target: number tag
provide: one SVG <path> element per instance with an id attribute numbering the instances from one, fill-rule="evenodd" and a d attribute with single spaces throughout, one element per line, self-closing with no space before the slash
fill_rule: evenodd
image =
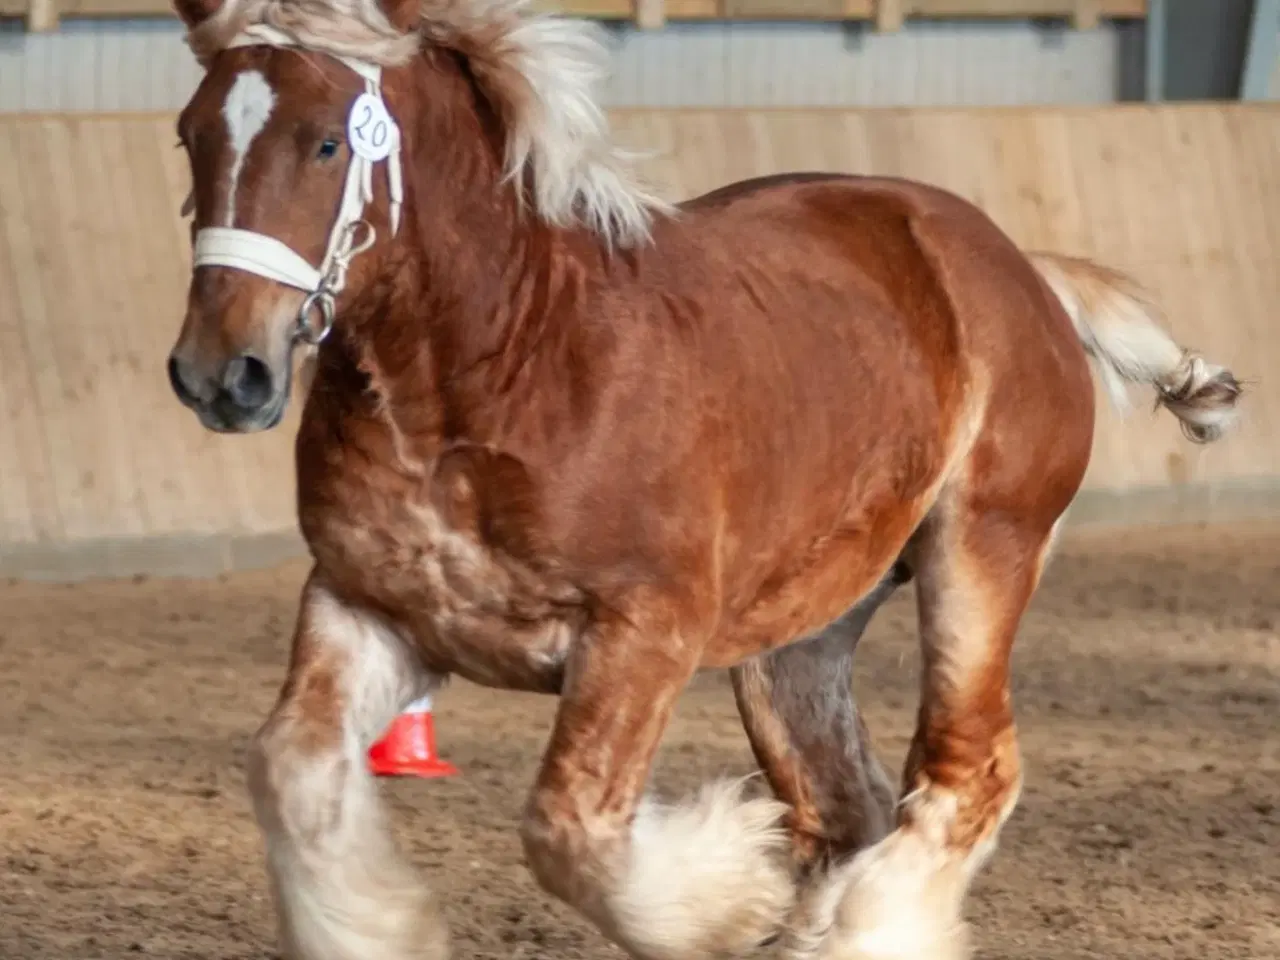
<path id="1" fill-rule="evenodd" d="M 386 158 L 391 152 L 397 131 L 396 125 L 390 116 L 383 101 L 378 97 L 366 92 L 361 94 L 355 101 L 349 114 L 347 128 L 348 140 L 354 152 L 369 161 L 377 162 Z"/>

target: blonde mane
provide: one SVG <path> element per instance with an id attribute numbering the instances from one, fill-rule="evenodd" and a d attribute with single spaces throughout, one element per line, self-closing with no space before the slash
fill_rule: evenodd
<path id="1" fill-rule="evenodd" d="M 560 227 L 585 226 L 611 245 L 632 246 L 648 240 L 653 216 L 670 214 L 674 209 L 649 190 L 634 173 L 634 157 L 611 142 L 607 116 L 595 97 L 594 87 L 607 74 L 609 51 L 600 28 L 593 23 L 531 12 L 528 0 L 421 0 L 419 29 L 405 33 L 394 26 L 376 0 L 226 0 L 217 12 L 188 33 L 188 44 L 202 64 L 248 26 L 262 22 L 283 31 L 304 48 L 362 59 L 388 67 L 403 65 L 414 56 L 423 38 L 456 50 L 469 60 L 473 74 L 507 125 L 505 178 L 516 186 L 522 201 L 525 173 L 531 174 L 535 210 L 542 219 Z"/>

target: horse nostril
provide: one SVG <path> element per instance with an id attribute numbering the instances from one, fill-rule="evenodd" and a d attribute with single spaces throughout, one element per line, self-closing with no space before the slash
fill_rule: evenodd
<path id="1" fill-rule="evenodd" d="M 267 364 L 253 355 L 245 354 L 232 360 L 227 366 L 222 379 L 223 386 L 233 403 L 243 409 L 256 409 L 264 405 L 271 399 L 273 392 L 271 372 Z"/>
<path id="2" fill-rule="evenodd" d="M 177 397 L 184 403 L 189 404 L 195 402 L 196 398 L 195 394 L 188 386 L 183 376 L 183 372 L 180 363 L 174 355 L 170 355 L 167 364 L 168 377 L 172 389 Z"/>

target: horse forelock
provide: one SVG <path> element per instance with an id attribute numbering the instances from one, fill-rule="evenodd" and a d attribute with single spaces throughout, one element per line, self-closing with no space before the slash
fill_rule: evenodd
<path id="1" fill-rule="evenodd" d="M 247 27 L 257 24 L 272 26 L 289 36 L 301 47 L 320 52 L 361 59 L 387 67 L 403 65 L 409 61 L 418 48 L 421 37 L 417 32 L 405 33 L 392 24 L 376 0 L 224 0 L 217 12 L 188 31 L 187 42 L 199 62 L 207 67 L 213 56 L 226 47 Z"/>
<path id="2" fill-rule="evenodd" d="M 480 87 L 504 125 L 506 137 L 505 179 L 544 221 L 561 227 L 584 226 L 611 245 L 632 246 L 647 241 L 654 216 L 670 215 L 672 208 L 645 185 L 633 169 L 636 157 L 613 143 L 606 114 L 597 97 L 596 86 L 607 74 L 610 52 L 600 28 L 593 23 L 534 12 L 526 0 L 419 0 L 419 28 L 405 33 L 393 24 L 377 0 L 226 0 L 217 13 L 188 31 L 188 45 L 205 66 L 244 29 L 259 22 L 277 28 L 305 48 L 393 67 L 409 63 L 424 38 L 466 57 Z M 531 198 L 524 195 L 526 181 L 531 187 Z"/>

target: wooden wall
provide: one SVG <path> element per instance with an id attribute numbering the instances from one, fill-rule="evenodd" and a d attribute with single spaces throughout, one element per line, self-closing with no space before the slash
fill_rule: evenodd
<path id="1" fill-rule="evenodd" d="M 819 169 L 900 174 L 939 183 L 975 200 L 1025 246 L 1093 256 L 1132 272 L 1159 293 L 1178 338 L 1254 380 L 1243 430 L 1220 444 L 1201 449 L 1183 440 L 1171 416 L 1152 416 L 1146 395 L 1126 420 L 1104 408 L 1077 521 L 1201 520 L 1280 513 L 1280 455 L 1275 420 L 1280 410 L 1280 335 L 1273 318 L 1280 299 L 1280 104 L 961 111 L 625 111 L 614 113 L 619 136 L 633 146 L 659 151 L 650 168 L 671 196 L 684 197 L 739 178 L 780 170 Z M 169 393 L 163 365 L 179 324 L 189 266 L 188 228 L 177 214 L 188 180 L 169 115 L 19 116 L 0 119 L 0 575 L 72 576 L 105 572 L 210 570 L 267 560 L 294 549 L 291 419 L 273 434 L 226 438 L 205 433 Z"/>

